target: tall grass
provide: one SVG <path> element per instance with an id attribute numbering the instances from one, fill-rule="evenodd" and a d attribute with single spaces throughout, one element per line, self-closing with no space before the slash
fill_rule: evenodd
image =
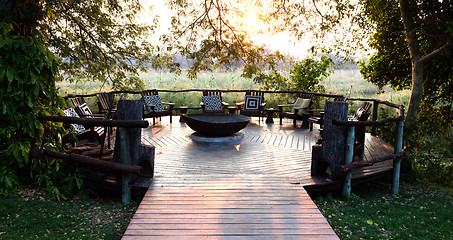
<path id="1" fill-rule="evenodd" d="M 184 89 L 211 89 L 234 90 L 258 89 L 259 85 L 254 83 L 252 79 L 242 77 L 240 71 L 220 72 L 205 72 L 198 74 L 197 79 L 191 79 L 183 74 L 180 75 L 173 73 L 158 71 L 141 72 L 139 76 L 144 82 L 146 89 L 183 90 Z M 320 83 L 325 86 L 327 93 L 343 95 L 349 98 L 355 98 L 359 97 L 368 98 L 376 98 L 400 104 L 407 104 L 409 97 L 409 91 L 403 91 L 397 92 L 387 87 L 383 89 L 383 93 L 376 95 L 379 90 L 377 87 L 363 79 L 357 68 L 352 70 L 335 70 L 333 74 Z M 111 87 L 102 83 L 97 81 L 69 83 L 64 81 L 57 84 L 62 95 L 69 94 L 84 94 L 95 93 L 101 91 L 110 91 Z M 190 92 L 186 93 L 161 93 L 163 100 L 175 103 L 177 107 L 181 105 L 192 107 L 198 106 L 201 99 L 199 92 Z M 275 107 L 288 101 L 288 96 L 284 94 L 273 95 L 267 94 L 265 99 L 268 107 Z M 244 97 L 243 93 L 224 93 L 223 100 L 231 104 L 242 101 Z M 140 96 L 127 96 L 131 98 L 136 98 Z M 95 102 L 95 100 L 86 100 L 90 102 Z"/>

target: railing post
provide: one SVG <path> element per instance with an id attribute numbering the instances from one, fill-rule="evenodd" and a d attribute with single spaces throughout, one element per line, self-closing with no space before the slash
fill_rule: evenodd
<path id="1" fill-rule="evenodd" d="M 396 122 L 396 134 L 394 150 L 394 154 L 398 154 L 401 153 L 403 144 L 403 124 L 404 120 L 402 117 L 402 119 Z M 393 165 L 393 172 L 392 193 L 394 194 L 398 194 L 399 190 L 400 169 L 401 167 L 401 158 L 399 157 L 394 160 Z M 400 106 L 399 112 L 399 116 L 404 116 L 404 108 Z"/>
<path id="2" fill-rule="evenodd" d="M 344 165 L 351 163 L 352 163 L 353 159 L 354 146 L 354 142 L 355 136 L 354 137 L 355 131 L 355 127 L 353 126 L 349 126 L 347 132 L 346 140 L 345 161 Z M 345 197 L 349 197 L 351 190 L 351 184 L 352 172 L 350 169 L 346 174 L 343 186 L 342 192 L 342 196 Z"/>
<path id="3" fill-rule="evenodd" d="M 378 115 L 378 110 L 379 102 L 375 100 L 373 102 L 373 106 L 372 119 L 373 121 L 377 121 Z M 373 125 L 371 130 L 371 134 L 372 136 L 376 136 L 376 127 L 378 126 L 374 125 Z"/>
<path id="4" fill-rule="evenodd" d="M 131 164 L 131 160 L 129 155 L 130 151 L 129 146 L 129 136 L 128 131 L 124 128 L 118 128 L 118 132 L 120 137 L 121 158 L 121 163 L 127 164 Z M 131 188 L 130 184 L 131 174 L 126 173 L 122 173 L 122 203 L 126 203 L 130 202 L 131 198 Z"/>

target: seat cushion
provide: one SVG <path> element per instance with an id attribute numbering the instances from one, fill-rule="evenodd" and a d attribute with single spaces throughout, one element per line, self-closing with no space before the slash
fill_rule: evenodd
<path id="1" fill-rule="evenodd" d="M 64 115 L 68 117 L 75 117 L 79 118 L 79 116 L 73 108 L 70 108 L 63 110 Z M 86 130 L 84 126 L 80 124 L 76 124 L 72 123 L 69 125 L 71 129 L 74 129 L 76 133 L 79 133 Z"/>
<path id="2" fill-rule="evenodd" d="M 213 95 L 209 96 L 202 96 L 202 100 L 204 104 L 205 108 L 205 110 L 211 111 L 212 110 L 223 110 L 222 106 L 221 97 L 220 95 Z"/>
<path id="3" fill-rule="evenodd" d="M 143 100 L 148 112 L 152 112 L 153 111 L 152 107 L 154 107 L 154 111 L 157 112 L 163 111 L 163 107 L 162 102 L 160 95 L 151 95 L 147 96 L 143 96 Z"/>
<path id="4" fill-rule="evenodd" d="M 258 110 L 261 104 L 262 100 L 262 96 L 256 96 L 246 95 L 245 98 L 245 103 L 244 110 Z"/>
<path id="5" fill-rule="evenodd" d="M 299 115 L 305 112 L 307 112 L 308 107 L 310 106 L 311 100 L 312 99 L 297 98 L 295 103 L 291 111 L 292 113 L 296 113 L 296 109 L 297 111 L 298 109 L 297 114 L 299 114 Z"/>

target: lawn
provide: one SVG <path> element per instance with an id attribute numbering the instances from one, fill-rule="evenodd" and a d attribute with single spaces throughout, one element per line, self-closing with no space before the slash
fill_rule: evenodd
<path id="1" fill-rule="evenodd" d="M 74 199 L 67 201 L 51 201 L 47 200 L 43 197 L 43 193 L 34 189 L 21 190 L 15 197 L 0 199 L 0 239 L 91 239 L 120 239 L 128 225 L 139 204 L 139 200 L 135 200 L 128 204 L 122 204 L 121 201 L 110 196 L 96 197 L 88 200 Z"/>
<path id="2" fill-rule="evenodd" d="M 391 194 L 391 179 L 385 178 L 353 188 L 352 197 L 348 200 L 344 199 L 339 196 L 330 194 L 316 194 L 311 197 L 337 234 L 342 239 L 452 239 L 453 233 L 453 188 L 442 188 L 438 186 L 422 182 L 414 182 L 402 181 L 400 185 L 400 193 L 396 195 Z"/>

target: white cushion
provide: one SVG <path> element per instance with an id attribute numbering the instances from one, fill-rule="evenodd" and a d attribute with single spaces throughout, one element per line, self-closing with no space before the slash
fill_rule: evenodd
<path id="1" fill-rule="evenodd" d="M 73 108 L 69 108 L 65 110 L 63 110 L 64 115 L 68 117 L 75 117 L 79 118 L 78 114 L 76 112 Z M 75 130 L 76 133 L 79 133 L 86 130 L 84 126 L 80 124 L 76 124 L 72 123 L 70 124 L 70 128 Z"/>
<path id="2" fill-rule="evenodd" d="M 311 102 L 311 99 L 297 98 L 295 103 L 291 111 L 292 113 L 296 113 L 296 109 L 298 110 L 297 113 L 297 114 L 301 114 L 305 112 L 308 108 Z"/>

